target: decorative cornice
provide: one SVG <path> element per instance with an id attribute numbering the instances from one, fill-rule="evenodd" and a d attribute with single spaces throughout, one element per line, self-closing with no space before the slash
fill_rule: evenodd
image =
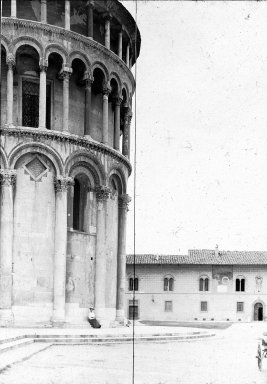
<path id="1" fill-rule="evenodd" d="M 57 176 L 54 180 L 55 191 L 58 192 L 67 192 L 68 188 L 73 185 L 74 185 L 74 179 L 70 177 Z"/>
<path id="2" fill-rule="evenodd" d="M 14 26 L 21 28 L 28 28 L 32 31 L 39 29 L 51 35 L 51 33 L 57 35 L 64 40 L 74 40 L 80 44 L 82 42 L 87 48 L 100 51 L 105 57 L 108 60 L 112 59 L 116 64 L 126 72 L 132 84 L 133 88 L 133 94 L 135 87 L 135 80 L 131 70 L 127 67 L 126 63 L 118 57 L 115 53 L 108 49 L 104 46 L 96 41 L 92 39 L 75 32 L 67 30 L 61 27 L 56 26 L 39 22 L 26 20 L 22 19 L 18 19 L 3 17 L 2 20 L 2 32 L 4 35 L 4 28 L 9 26 L 14 28 Z"/>
<path id="3" fill-rule="evenodd" d="M 16 180 L 16 172 L 15 170 L 1 169 L 0 170 L 0 184 L 3 185 L 8 186 L 12 186 L 15 184 Z"/>
<path id="4" fill-rule="evenodd" d="M 81 148 L 99 152 L 109 156 L 113 158 L 124 165 L 127 169 L 130 176 L 132 169 L 131 165 L 126 157 L 119 153 L 115 150 L 101 143 L 76 135 L 68 133 L 56 131 L 48 130 L 42 130 L 38 128 L 18 127 L 2 127 L 0 130 L 0 136 L 12 136 L 20 138 L 25 137 L 31 138 L 36 141 L 48 140 L 57 141 L 64 143 L 68 143 L 76 145 L 81 147 Z"/>
<path id="5" fill-rule="evenodd" d="M 111 192 L 110 188 L 106 187 L 107 186 L 100 185 L 95 188 L 96 195 L 96 199 L 100 202 L 102 202 L 106 200 L 110 197 Z"/>

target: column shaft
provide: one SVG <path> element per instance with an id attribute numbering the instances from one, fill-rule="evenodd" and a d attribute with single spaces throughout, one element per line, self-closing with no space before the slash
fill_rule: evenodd
<path id="1" fill-rule="evenodd" d="M 106 201 L 109 195 L 109 189 L 103 186 L 99 186 L 96 191 L 97 203 L 97 226 L 96 249 L 96 260 L 95 283 L 95 305 L 96 313 L 97 317 L 101 320 L 105 319 L 105 295 L 106 273 L 106 240 L 105 242 L 106 232 L 105 228 L 106 226 Z"/>
<path id="2" fill-rule="evenodd" d="M 93 4 L 89 2 L 87 12 L 88 12 L 87 16 L 88 14 L 88 37 L 94 38 L 93 37 L 93 26 L 94 22 L 93 13 Z"/>
<path id="3" fill-rule="evenodd" d="M 63 323 L 65 320 L 65 292 L 66 270 L 66 261 L 67 239 L 67 191 L 68 187 L 72 182 L 72 178 L 58 178 L 55 183 L 56 191 L 56 208 L 55 231 L 55 243 L 54 266 L 54 296 L 53 323 Z"/>
<path id="4" fill-rule="evenodd" d="M 8 125 L 12 125 L 13 123 L 13 69 L 15 65 L 15 61 L 13 57 L 8 57 L 7 60 L 8 69 L 7 76 L 7 123 Z"/>
<path id="5" fill-rule="evenodd" d="M 115 122 L 114 139 L 114 149 L 118 150 L 119 152 L 120 148 L 120 107 L 122 99 L 118 97 L 115 102 Z"/>
<path id="6" fill-rule="evenodd" d="M 13 322 L 12 305 L 12 273 L 13 229 L 13 185 L 15 182 L 15 171 L 2 170 L 0 171 L 1 191 L 1 214 L 0 221 L 1 219 L 0 257 L 0 325 L 9 325 Z"/>
<path id="7" fill-rule="evenodd" d="M 85 81 L 85 128 L 84 132 L 85 136 L 91 136 L 91 87 L 93 82 L 93 78 L 91 75 L 87 75 L 87 77 Z"/>
<path id="8" fill-rule="evenodd" d="M 127 44 L 126 53 L 126 64 L 128 68 L 129 66 L 129 58 L 130 50 L 130 46 L 131 45 Z"/>
<path id="9" fill-rule="evenodd" d="M 121 60 L 122 58 L 122 31 L 120 31 L 118 37 L 118 55 Z"/>
<path id="10" fill-rule="evenodd" d="M 105 47 L 108 49 L 110 49 L 110 18 L 107 18 L 105 21 Z"/>
<path id="11" fill-rule="evenodd" d="M 42 64 L 40 64 L 40 74 L 39 93 L 39 128 L 44 129 L 46 126 L 46 76 L 47 66 Z"/>
<path id="12" fill-rule="evenodd" d="M 102 137 L 102 141 L 104 144 L 108 144 L 108 97 L 110 92 L 110 88 L 111 87 L 107 86 L 103 89 L 103 128 Z"/>
<path id="13" fill-rule="evenodd" d="M 15 17 L 13 18 L 17 17 L 17 5 L 16 0 L 11 0 L 11 17 Z"/>
<path id="14" fill-rule="evenodd" d="M 128 111 L 127 111 L 125 116 L 124 119 L 123 139 L 122 148 L 122 154 L 127 157 L 130 158 L 130 127 L 132 116 L 132 114 L 130 110 Z"/>
<path id="15" fill-rule="evenodd" d="M 71 75 L 72 71 L 72 69 L 66 67 L 62 69 L 59 75 L 59 76 L 63 81 L 63 127 L 63 131 L 68 131 L 69 129 L 69 79 Z"/>
<path id="16" fill-rule="evenodd" d="M 130 197 L 126 194 L 119 197 L 119 226 L 118 230 L 119 234 L 118 241 L 118 251 L 117 274 L 117 295 L 116 316 L 116 320 L 123 323 L 125 316 L 124 305 L 125 301 L 126 265 L 126 221 L 128 206 L 129 201 L 130 203 Z"/>
<path id="17" fill-rule="evenodd" d="M 47 23 L 47 0 L 41 0 L 41 22 L 43 23 Z"/>
<path id="18" fill-rule="evenodd" d="M 70 0 L 65 0 L 65 28 L 66 30 L 70 30 Z"/>

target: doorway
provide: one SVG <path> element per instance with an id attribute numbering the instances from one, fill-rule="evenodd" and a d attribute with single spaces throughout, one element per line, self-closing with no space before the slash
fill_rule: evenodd
<path id="1" fill-rule="evenodd" d="M 263 307 L 262 303 L 259 303 L 259 302 L 254 305 L 254 321 L 263 321 Z"/>

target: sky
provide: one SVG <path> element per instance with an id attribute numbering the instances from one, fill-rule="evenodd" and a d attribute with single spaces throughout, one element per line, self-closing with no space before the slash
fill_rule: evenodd
<path id="1" fill-rule="evenodd" d="M 220 250 L 267 250 L 267 2 L 239 1 L 147 1 L 137 1 L 137 21 L 142 40 L 140 55 L 137 62 L 136 110 L 134 110 L 136 121 L 136 173 L 135 228 L 134 223 L 134 174 L 129 179 L 128 192 L 132 198 L 128 214 L 127 237 L 127 253 L 187 254 L 188 249 L 201 248 L 213 249 L 217 243 Z M 129 0 L 121 2 L 134 16 L 135 2 Z M 131 126 L 132 164 L 133 160 L 135 118 Z"/>

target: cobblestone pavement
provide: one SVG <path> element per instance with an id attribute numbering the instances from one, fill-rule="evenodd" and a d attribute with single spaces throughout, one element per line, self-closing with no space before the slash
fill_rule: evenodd
<path id="1" fill-rule="evenodd" d="M 144 343 L 135 345 L 134 373 L 134 384 L 244 384 L 267 384 L 267 358 L 263 365 L 262 373 L 258 371 L 256 358 L 257 338 L 264 330 L 247 325 L 237 325 L 222 331 L 216 338 L 199 341 L 162 343 Z M 68 384 L 72 383 L 79 384 L 132 384 L 133 353 L 132 344 L 119 344 L 106 346 L 54 346 L 21 363 L 16 364 L 0 375 L 0 384 Z"/>

